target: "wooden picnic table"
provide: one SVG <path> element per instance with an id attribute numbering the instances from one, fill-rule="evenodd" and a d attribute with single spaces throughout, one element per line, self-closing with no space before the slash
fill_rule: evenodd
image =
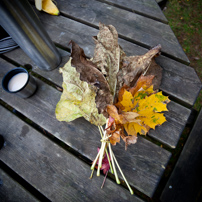
<path id="1" fill-rule="evenodd" d="M 57 5 L 60 11 L 60 16 L 52 16 L 34 9 L 52 40 L 56 45 L 62 57 L 61 66 L 51 71 L 42 71 L 19 47 L 0 56 L 0 82 L 7 71 L 17 66 L 28 68 L 32 67 L 31 71 L 36 80 L 38 88 L 35 94 L 26 100 L 5 92 L 0 87 L 0 133 L 4 136 L 5 145 L 0 152 L 0 196 L 6 201 L 16 199 L 15 201 L 103 201 L 143 201 L 153 197 L 156 192 L 167 165 L 190 116 L 191 108 L 194 104 L 201 88 L 201 83 L 194 69 L 188 66 L 189 60 L 177 40 L 166 19 L 155 0 L 147 0 L 143 1 L 135 0 L 101 0 L 76 0 L 57 0 Z M 151 130 L 147 137 L 138 136 L 138 142 L 134 145 L 130 145 L 125 152 L 123 141 L 112 148 L 125 175 L 136 194 L 132 196 L 124 185 L 117 185 L 111 173 L 106 181 L 103 189 L 100 189 L 104 176 L 89 178 L 91 174 L 90 166 L 97 153 L 97 149 L 100 145 L 100 136 L 97 127 L 92 125 L 83 118 L 78 119 L 69 123 L 58 121 L 55 116 L 55 108 L 60 98 L 63 79 L 58 70 L 69 60 L 70 52 L 69 41 L 73 40 L 83 49 L 88 57 L 92 57 L 95 45 L 91 37 L 97 35 L 99 22 L 115 26 L 119 34 L 119 42 L 127 55 L 140 55 L 145 53 L 152 47 L 158 44 L 162 45 L 162 54 L 155 60 L 163 69 L 163 77 L 160 90 L 172 100 L 168 105 L 168 110 L 165 114 L 167 122 L 155 130 Z"/>

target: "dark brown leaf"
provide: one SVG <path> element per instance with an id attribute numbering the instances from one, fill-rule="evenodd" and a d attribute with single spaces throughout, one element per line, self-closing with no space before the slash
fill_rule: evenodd
<path id="1" fill-rule="evenodd" d="M 145 76 L 149 75 L 153 75 L 154 77 L 153 82 L 152 80 L 153 88 L 154 90 L 158 90 L 160 86 L 162 78 L 162 67 L 161 67 L 156 63 L 154 59 L 153 58 L 150 66 L 148 70 L 145 75 Z"/>
<path id="2" fill-rule="evenodd" d="M 79 72 L 81 81 L 85 81 L 96 87 L 96 96 L 95 100 L 97 108 L 98 108 L 98 112 L 101 113 L 107 117 L 108 115 L 105 110 L 106 106 L 113 103 L 113 97 L 110 92 L 109 86 L 105 78 L 102 73 L 98 70 L 96 65 L 92 62 L 86 59 L 83 49 L 78 46 L 74 41 L 71 41 L 72 48 L 71 55 L 72 58 L 71 65 L 76 68 L 77 72 Z"/>

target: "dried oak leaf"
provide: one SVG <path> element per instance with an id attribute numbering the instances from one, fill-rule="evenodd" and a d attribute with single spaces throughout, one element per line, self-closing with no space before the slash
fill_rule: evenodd
<path id="1" fill-rule="evenodd" d="M 117 81 L 117 74 L 119 71 L 122 59 L 125 55 L 125 54 L 121 48 L 118 43 L 118 34 L 114 26 L 111 25 L 107 26 L 103 24 L 99 23 L 99 32 L 97 36 L 94 39 L 96 46 L 94 51 L 94 55 L 92 59 L 92 62 L 97 65 L 97 66 L 106 77 L 110 87 L 111 93 L 114 97 L 115 94 Z"/>
<path id="2" fill-rule="evenodd" d="M 153 69 L 153 64 L 155 64 L 152 59 L 153 59 L 153 57 L 159 54 L 161 49 L 161 45 L 158 45 L 156 46 L 150 50 L 145 54 L 141 56 L 134 56 L 124 57 L 122 61 L 123 65 L 121 69 L 117 75 L 118 82 L 117 83 L 117 95 L 118 93 L 118 92 L 124 84 L 130 87 L 134 86 L 138 79 L 141 75 L 146 73 L 147 72 L 149 68 Z M 161 76 L 157 79 L 161 80 Z"/>
<path id="3" fill-rule="evenodd" d="M 90 84 L 96 87 L 96 96 L 95 100 L 97 108 L 99 113 L 103 114 L 107 117 L 108 115 L 105 110 L 106 110 L 106 106 L 113 103 L 113 97 L 110 91 L 110 87 L 103 74 L 98 70 L 96 65 L 91 61 L 87 60 L 87 59 L 82 48 L 81 48 L 73 41 L 71 41 L 72 46 L 71 55 L 72 58 L 71 65 L 76 68 L 76 71 L 80 73 L 80 77 L 81 81 L 85 81 Z"/>
<path id="4" fill-rule="evenodd" d="M 65 64 L 63 68 L 60 68 L 60 71 L 63 75 L 63 92 L 61 96 L 60 100 L 57 104 L 55 111 L 56 117 L 59 121 L 65 121 L 69 122 L 75 119 L 80 117 L 84 117 L 87 120 L 93 124 L 98 125 L 102 125 L 106 123 L 106 119 L 103 115 L 98 113 L 98 108 L 97 110 L 95 102 L 96 92 L 96 87 L 93 86 L 84 81 L 80 81 L 80 73 L 77 72 L 75 68 L 71 66 L 71 57 L 70 60 Z"/>

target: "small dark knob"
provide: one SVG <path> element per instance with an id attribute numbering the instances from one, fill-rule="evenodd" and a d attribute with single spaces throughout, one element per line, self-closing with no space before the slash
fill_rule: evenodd
<path id="1" fill-rule="evenodd" d="M 2 135 L 0 135 L 0 150 L 1 150 L 4 144 L 4 139 Z"/>

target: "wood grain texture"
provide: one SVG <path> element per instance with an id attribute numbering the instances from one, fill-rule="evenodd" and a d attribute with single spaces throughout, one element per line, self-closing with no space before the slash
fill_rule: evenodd
<path id="1" fill-rule="evenodd" d="M 111 24 L 115 26 L 120 36 L 128 40 L 149 48 L 153 47 L 159 44 L 163 45 L 162 46 L 162 52 L 169 56 L 174 58 L 187 64 L 190 62 L 187 57 L 179 43 L 174 34 L 169 26 L 165 24 L 136 14 L 113 6 L 100 2 L 94 0 L 90 1 L 86 0 L 76 0 L 78 1 L 71 0 L 67 1 L 63 0 L 58 0 L 58 6 L 62 8 L 60 8 L 61 13 L 69 17 L 79 21 L 85 24 L 88 24 L 94 27 L 98 27 L 99 23 L 103 23 L 107 25 Z M 45 15 L 36 11 L 42 21 L 51 24 L 57 24 L 53 22 L 60 18 L 53 19 L 54 16 Z M 63 23 L 61 18 L 58 24 Z M 62 19 L 66 21 L 67 17 Z"/>
<path id="2" fill-rule="evenodd" d="M 1 106 L 0 107 L 0 113 L 5 115 L 0 119 L 0 133 L 4 134 L 7 144 L 0 153 L 0 159 L 33 186 L 46 196 L 49 200 L 57 202 L 76 201 L 80 202 L 103 201 L 115 201 L 134 201 L 141 202 L 142 200 L 133 195 L 127 190 L 114 182 L 110 180 L 106 181 L 104 189 L 99 189 L 105 176 L 101 176 L 92 180 L 88 179 L 91 173 L 90 166 L 86 164 L 51 141 L 16 117 Z M 11 122 L 8 124 L 8 119 Z"/>
<path id="3" fill-rule="evenodd" d="M 97 152 L 97 147 L 100 147 L 100 135 L 96 126 L 93 125 L 81 118 L 78 119 L 69 123 L 57 121 L 55 117 L 55 107 L 60 98 L 61 93 L 53 88 L 44 83 L 37 79 L 38 88 L 36 93 L 30 99 L 21 99 L 4 92 L 0 88 L 0 98 L 30 119 L 74 149 L 93 161 Z M 113 148 L 114 152 L 125 175 L 129 182 L 136 188 L 147 195 L 152 196 L 157 186 L 166 166 L 171 154 L 162 148 L 157 146 L 143 138 L 139 136 L 138 143 L 129 147 L 127 151 L 124 151 L 124 145 L 122 143 Z M 2 68 L 1 72 L 6 71 L 10 68 L 13 68 L 6 62 L 0 62 Z"/>
<path id="4" fill-rule="evenodd" d="M 188 107 L 193 106 L 200 92 L 202 85 L 202 84 L 195 71 L 194 68 L 185 65 L 175 61 L 162 56 L 163 57 L 158 57 L 157 56 L 156 61 L 159 65 L 163 67 L 163 77 L 162 82 L 160 88 L 162 90 L 169 95 L 173 97 L 184 104 L 185 105 L 190 106 Z"/>
<path id="5" fill-rule="evenodd" d="M 128 10 L 136 13 L 150 18 L 153 19 L 160 21 L 164 23 L 168 23 L 167 19 L 166 18 L 155 0 L 146 0 L 142 1 L 138 0 L 126 0 L 128 1 L 122 0 L 101 0 L 102 2 L 109 3 L 116 6 L 120 7 L 120 8 Z"/>
<path id="6" fill-rule="evenodd" d="M 193 128 L 184 147 L 179 159 L 171 176 L 169 179 L 161 197 L 161 202 L 171 202 L 169 201 L 176 202 L 181 201 L 185 202 L 196 201 L 197 197 L 202 185 L 202 163 L 201 159 L 202 153 L 202 110 L 201 110 Z"/>
<path id="7" fill-rule="evenodd" d="M 196 73 L 193 68 L 187 66 L 168 58 L 163 56 L 159 56 L 156 60 L 161 66 L 163 69 L 163 79 L 160 88 L 162 90 L 177 100 L 188 106 L 193 106 L 201 88 L 201 83 Z M 53 16 L 51 23 L 48 21 L 43 23 L 50 36 L 52 40 L 56 43 L 61 45 L 66 48 L 70 48 L 68 44 L 70 40 L 73 40 L 81 46 L 84 50 L 87 56 L 92 57 L 94 52 L 95 45 L 91 37 L 97 35 L 98 31 L 96 29 L 71 20 L 60 16 Z M 118 39 L 120 44 L 127 55 L 141 55 L 147 52 L 148 50 L 144 48 L 122 39 Z M 23 52 L 18 50 L 13 51 L 5 54 L 6 56 L 23 65 L 26 64 L 32 64 L 35 69 L 37 67 Z M 46 78 L 47 78 L 53 81 L 53 76 L 58 78 L 54 82 L 61 86 L 61 76 L 55 76 L 55 74 L 58 75 L 57 70 L 46 72 L 48 73 L 42 73 L 44 72 L 37 69 L 35 70 L 40 74 L 46 74 Z M 59 66 L 63 66 L 65 60 L 63 57 L 63 62 Z M 63 52 L 63 56 L 67 55 L 67 53 Z M 46 19 L 50 20 L 47 16 Z"/>
<path id="8" fill-rule="evenodd" d="M 173 148 L 175 148 L 182 132 L 184 128 L 189 117 L 191 111 L 188 109 L 177 104 L 173 102 L 172 102 L 168 104 L 169 113 L 166 112 L 165 114 L 168 121 L 168 122 L 164 123 L 163 127 L 157 127 L 155 131 L 151 130 L 149 134 L 151 136 L 165 144 Z M 62 77 L 63 76 L 58 73 L 58 69 L 51 71 L 51 73 L 47 72 L 37 69 L 34 71 L 47 78 L 61 86 L 62 84 Z M 68 61 L 69 57 L 67 54 L 66 59 L 64 57 L 61 65 L 62 67 L 67 60 Z M 190 86 L 185 86 L 187 87 L 183 90 L 185 91 L 188 89 L 189 92 L 192 92 L 187 88 Z M 190 82 L 185 82 L 185 84 L 189 83 Z M 173 85 L 173 90 L 175 90 L 174 86 Z M 194 91 L 196 95 L 196 93 L 194 90 L 193 93 Z M 163 80 L 162 83 L 164 83 Z M 197 81 L 192 81 L 195 82 Z"/>
<path id="9" fill-rule="evenodd" d="M 7 202 L 11 201 L 18 202 L 37 202 L 38 200 L 34 197 L 19 184 L 15 181 L 9 176 L 1 169 L 0 170 L 0 198 L 1 202 Z"/>
<path id="10" fill-rule="evenodd" d="M 152 130 L 152 128 L 149 132 L 149 136 L 150 136 L 159 141 L 171 147 L 171 148 L 175 148 L 177 145 L 179 139 L 185 127 L 187 121 L 190 115 L 191 112 L 192 111 L 174 102 L 170 102 L 167 106 L 167 107 L 169 111 L 164 113 L 167 121 L 161 126 L 155 128 L 155 130 Z"/>

